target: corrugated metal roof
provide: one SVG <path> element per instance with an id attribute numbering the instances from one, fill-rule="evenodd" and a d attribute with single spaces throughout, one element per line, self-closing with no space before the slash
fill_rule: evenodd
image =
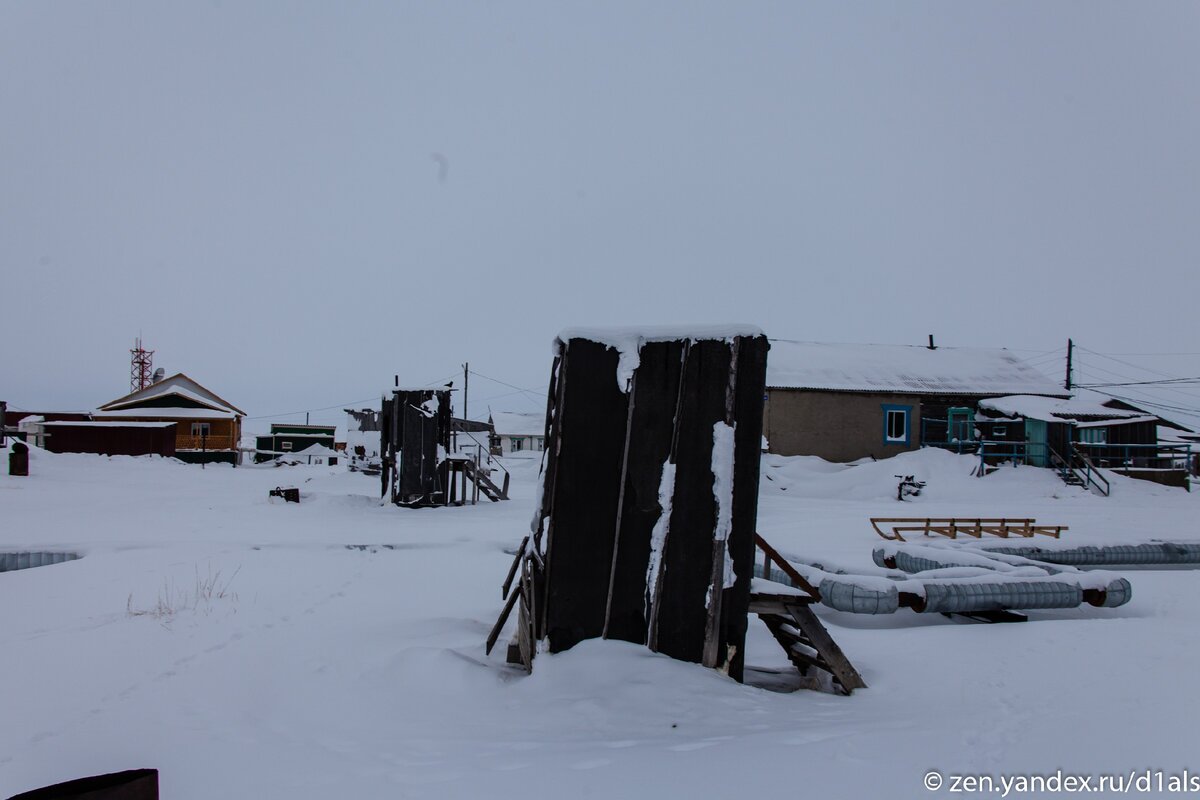
<path id="1" fill-rule="evenodd" d="M 545 415 L 541 413 L 496 412 L 492 414 L 495 433 L 499 436 L 543 436 L 545 432 Z"/>
<path id="2" fill-rule="evenodd" d="M 767 369 L 767 387 L 773 388 L 813 389 L 839 391 L 963 395 L 1001 395 L 1024 394 L 1066 396 L 1067 392 L 1045 375 L 1022 362 L 1014 353 L 1004 349 L 937 347 L 819 343 L 771 340 Z"/>

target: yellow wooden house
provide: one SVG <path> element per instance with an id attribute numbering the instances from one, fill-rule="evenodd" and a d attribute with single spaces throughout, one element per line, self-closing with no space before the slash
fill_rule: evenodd
<path id="1" fill-rule="evenodd" d="M 92 415 L 92 419 L 149 422 L 174 422 L 176 458 L 193 463 L 239 463 L 239 445 L 244 412 L 183 373 L 178 373 L 101 406 Z"/>

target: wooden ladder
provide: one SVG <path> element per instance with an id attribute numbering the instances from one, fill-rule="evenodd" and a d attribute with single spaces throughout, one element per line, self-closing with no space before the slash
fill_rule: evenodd
<path id="1" fill-rule="evenodd" d="M 813 667 L 828 673 L 841 693 L 850 694 L 855 688 L 866 688 L 865 682 L 809 606 L 813 600 L 796 595 L 751 594 L 749 612 L 756 613 L 784 649 L 790 661 L 805 677 Z"/>
<path id="2" fill-rule="evenodd" d="M 481 493 L 490 500 L 494 502 L 508 499 L 507 492 L 507 487 L 509 476 L 505 474 L 504 487 L 499 487 L 481 470 L 476 469 L 474 462 L 466 460 L 465 465 L 467 476 L 478 485 Z"/>

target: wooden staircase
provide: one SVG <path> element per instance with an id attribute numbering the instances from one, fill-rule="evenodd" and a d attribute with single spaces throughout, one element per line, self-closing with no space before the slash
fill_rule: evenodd
<path id="1" fill-rule="evenodd" d="M 1049 449 L 1050 461 L 1052 466 L 1061 479 L 1068 485 L 1081 487 L 1108 497 L 1111 492 L 1110 483 L 1101 473 L 1086 452 L 1072 443 L 1067 458 L 1061 455 L 1053 449 Z"/>
<path id="2" fill-rule="evenodd" d="M 494 502 L 508 499 L 509 474 L 505 472 L 502 486 L 497 486 L 485 470 L 476 466 L 475 462 L 468 460 L 465 464 L 466 476 L 477 485 L 481 493 L 490 500 Z"/>
<path id="3" fill-rule="evenodd" d="M 843 694 L 850 694 L 855 688 L 866 688 L 865 682 L 809 606 L 813 601 L 800 595 L 755 593 L 750 596 L 750 613 L 756 613 L 783 648 L 792 664 L 807 678 L 813 668 L 829 673 L 836 689 Z"/>
<path id="4" fill-rule="evenodd" d="M 755 534 L 756 547 L 762 554 L 761 576 L 769 580 L 773 568 L 783 573 L 796 591 L 787 593 L 752 592 L 748 612 L 757 614 L 783 648 L 792 664 L 807 678 L 813 668 L 826 672 L 832 677 L 835 688 L 845 695 L 857 688 L 866 688 L 865 682 L 809 606 L 820 601 L 820 591 L 800 574 L 794 566 L 759 535 Z"/>

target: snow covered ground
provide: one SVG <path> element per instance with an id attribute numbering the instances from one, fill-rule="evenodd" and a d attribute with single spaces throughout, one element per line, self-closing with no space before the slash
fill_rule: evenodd
<path id="1" fill-rule="evenodd" d="M 935 797 L 921 785 L 925 773 L 1010 775 L 1064 772 L 1091 776 L 1148 769 L 1200 773 L 1199 697 L 1192 683 L 1200 658 L 1200 570 L 1125 570 L 1135 594 L 1122 608 L 1032 612 L 1026 625 L 960 624 L 935 615 L 853 616 L 821 607 L 817 611 L 870 686 L 852 696 L 768 691 L 622 643 L 589 641 L 567 653 L 540 657 L 530 678 L 483 654 L 483 641 L 501 606 L 500 584 L 531 516 L 536 458 L 511 458 L 514 501 L 460 508 L 409 510 L 379 505 L 378 480 L 332 467 L 204 468 L 157 460 L 33 452 L 30 478 L 0 477 L 0 551 L 66 549 L 84 556 L 68 563 L 0 574 L 1 796 L 84 775 L 141 767 L 159 768 L 163 798 L 624 797 Z M 868 569 L 876 543 L 868 516 L 1027 516 L 1072 527 L 1063 539 L 1083 543 L 1157 537 L 1196 540 L 1200 496 L 1114 476 L 1110 499 L 1065 486 L 1049 471 L 1023 467 L 972 479 L 972 458 L 923 451 L 852 468 L 808 458 L 764 457 L 759 530 L 778 549 L 809 559 Z M 787 661 L 764 627 L 752 620 L 747 662 L 782 670 Z M 923 494 L 904 506 L 894 499 L 897 472 L 929 481 Z M 267 491 L 279 484 L 302 487 L 299 506 L 268 502 Z"/>

